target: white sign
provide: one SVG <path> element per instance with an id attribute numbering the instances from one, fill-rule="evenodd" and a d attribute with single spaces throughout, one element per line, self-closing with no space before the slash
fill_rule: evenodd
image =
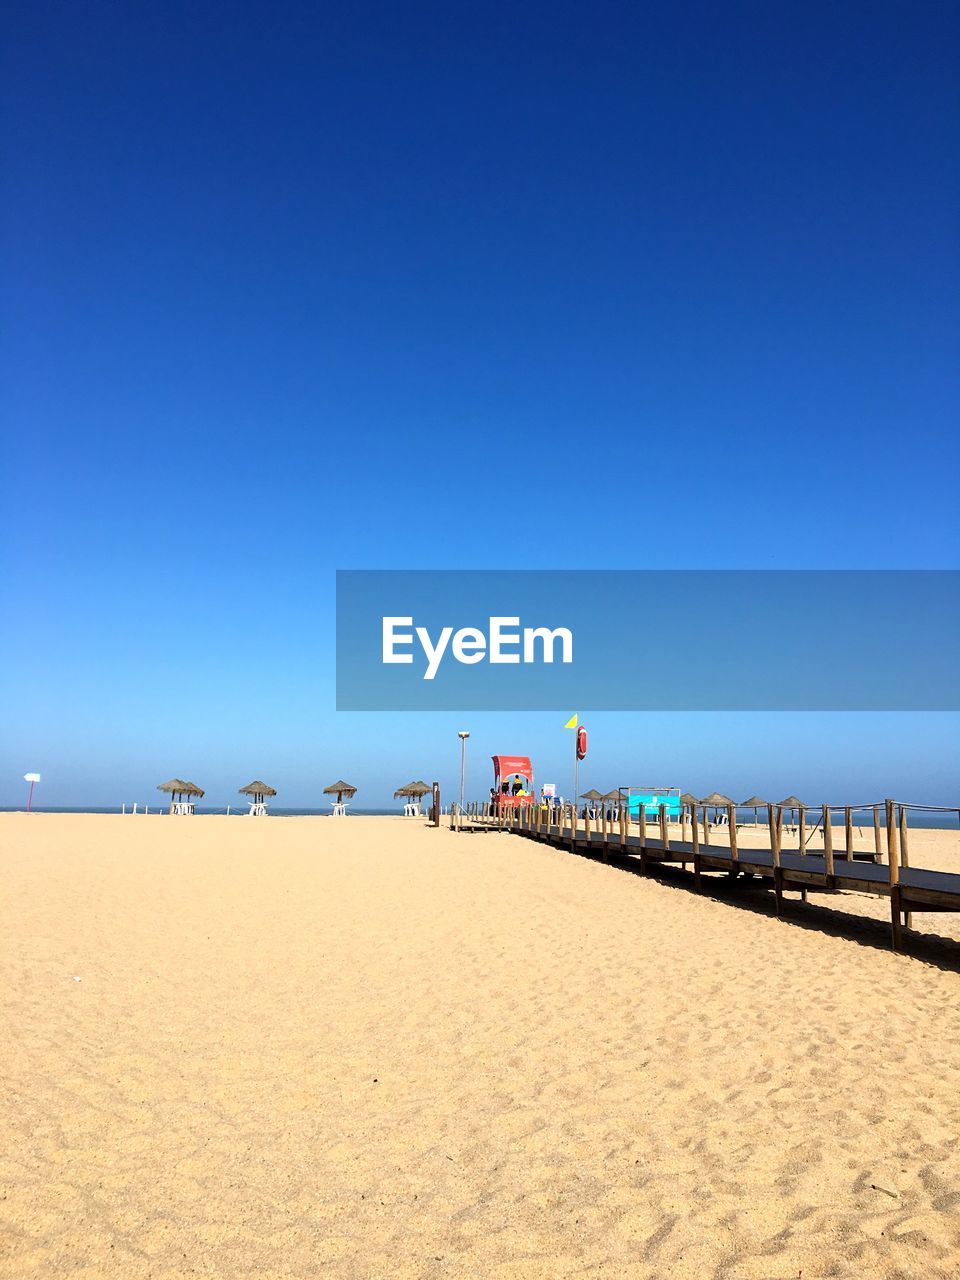
<path id="1" fill-rule="evenodd" d="M 40 773 L 31 772 L 24 775 L 24 780 L 28 782 L 35 783 L 40 781 Z"/>

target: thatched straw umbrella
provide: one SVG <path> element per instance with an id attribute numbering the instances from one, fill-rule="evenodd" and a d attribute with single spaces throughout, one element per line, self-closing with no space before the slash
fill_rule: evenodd
<path id="1" fill-rule="evenodd" d="M 601 800 L 604 806 L 619 806 L 623 803 L 624 799 L 619 789 L 612 790 L 602 796 Z"/>
<path id="2" fill-rule="evenodd" d="M 754 795 L 742 802 L 740 807 L 747 808 L 752 808 L 754 812 L 754 826 L 759 825 L 758 812 L 761 808 L 766 809 L 769 803 L 758 795 Z"/>
<path id="3" fill-rule="evenodd" d="M 397 789 L 394 793 L 394 798 L 404 798 L 406 797 L 420 799 L 432 790 L 430 786 L 421 781 L 415 781 Z"/>
<path id="4" fill-rule="evenodd" d="M 157 790 L 166 793 L 173 795 L 181 794 L 188 784 L 179 778 L 174 778 L 166 782 L 157 786 Z"/>
<path id="5" fill-rule="evenodd" d="M 337 795 L 337 804 L 342 804 L 344 795 L 351 797 L 356 794 L 357 788 L 341 779 L 331 784 L 325 788 L 323 794 Z"/>
<path id="6" fill-rule="evenodd" d="M 686 839 L 686 824 L 688 812 L 691 823 L 695 824 L 697 820 L 696 807 L 699 802 L 697 798 L 691 792 L 683 792 L 680 798 L 681 808 L 681 822 L 682 838 Z"/>
<path id="7" fill-rule="evenodd" d="M 409 801 L 417 801 L 416 808 L 418 814 L 419 812 L 419 803 L 424 796 L 431 793 L 432 789 L 429 785 L 422 781 L 413 781 L 398 789 L 394 793 L 394 798 L 403 798 Z"/>
<path id="8" fill-rule="evenodd" d="M 726 814 L 729 806 L 735 806 L 735 802 L 729 797 L 715 791 L 708 796 L 701 799 L 699 803 L 705 807 L 714 809 L 716 818 L 716 811 L 721 810 Z"/>
<path id="9" fill-rule="evenodd" d="M 188 799 L 194 796 L 202 798 L 206 792 L 194 783 L 177 778 L 174 778 L 156 787 L 159 791 L 170 794 L 171 800 L 169 813 L 173 813 L 174 805 L 182 800 L 184 796 Z"/>
<path id="10" fill-rule="evenodd" d="M 238 793 L 250 796 L 258 803 L 262 802 L 265 796 L 276 796 L 277 791 L 262 781 L 256 780 L 244 787 L 240 788 Z"/>
<path id="11" fill-rule="evenodd" d="M 589 805 L 594 806 L 603 800 L 603 796 L 595 789 L 591 789 L 581 794 L 580 798 L 587 801 Z"/>
<path id="12" fill-rule="evenodd" d="M 791 821 L 793 821 L 793 815 L 796 814 L 798 820 L 800 812 L 806 808 L 802 801 L 793 794 L 780 801 L 777 807 L 778 811 L 778 826 L 782 826 L 782 816 L 785 809 L 791 811 Z"/>
<path id="13" fill-rule="evenodd" d="M 262 805 L 266 796 L 274 797 L 277 793 L 276 790 L 259 780 L 255 780 L 246 786 L 239 789 L 239 793 L 251 797 L 254 807 Z"/>

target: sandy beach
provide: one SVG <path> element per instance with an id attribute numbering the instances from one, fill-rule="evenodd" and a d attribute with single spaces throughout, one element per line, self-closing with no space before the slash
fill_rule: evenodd
<path id="1" fill-rule="evenodd" d="M 822 907 L 793 908 L 790 920 L 566 854 L 506 834 L 458 835 L 397 818 L 267 818 L 0 815 L 4 892 L 2 965 L 4 1145 L 2 1171 L 2 1277 L 257 1277 L 661 1277 L 751 1280 L 887 1277 L 945 1280 L 960 1273 L 960 949 L 954 916 L 916 917 L 932 938 L 914 955 L 886 951 L 888 906 L 863 897 L 840 904 L 864 921 L 833 930 Z M 956 832 L 913 836 L 912 863 L 959 867 Z"/>

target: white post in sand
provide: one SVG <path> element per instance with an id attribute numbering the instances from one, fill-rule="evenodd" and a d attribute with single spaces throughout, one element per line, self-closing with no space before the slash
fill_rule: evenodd
<path id="1" fill-rule="evenodd" d="M 459 731 L 458 736 L 461 742 L 461 763 L 460 786 L 460 812 L 462 813 L 464 805 L 465 775 L 465 749 L 466 741 L 471 734 L 467 731 Z"/>

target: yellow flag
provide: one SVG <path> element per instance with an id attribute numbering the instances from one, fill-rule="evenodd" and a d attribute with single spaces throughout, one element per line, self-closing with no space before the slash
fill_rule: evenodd
<path id="1" fill-rule="evenodd" d="M 578 721 L 578 716 L 576 712 L 564 726 L 564 728 L 568 729 L 572 729 L 577 727 Z"/>

